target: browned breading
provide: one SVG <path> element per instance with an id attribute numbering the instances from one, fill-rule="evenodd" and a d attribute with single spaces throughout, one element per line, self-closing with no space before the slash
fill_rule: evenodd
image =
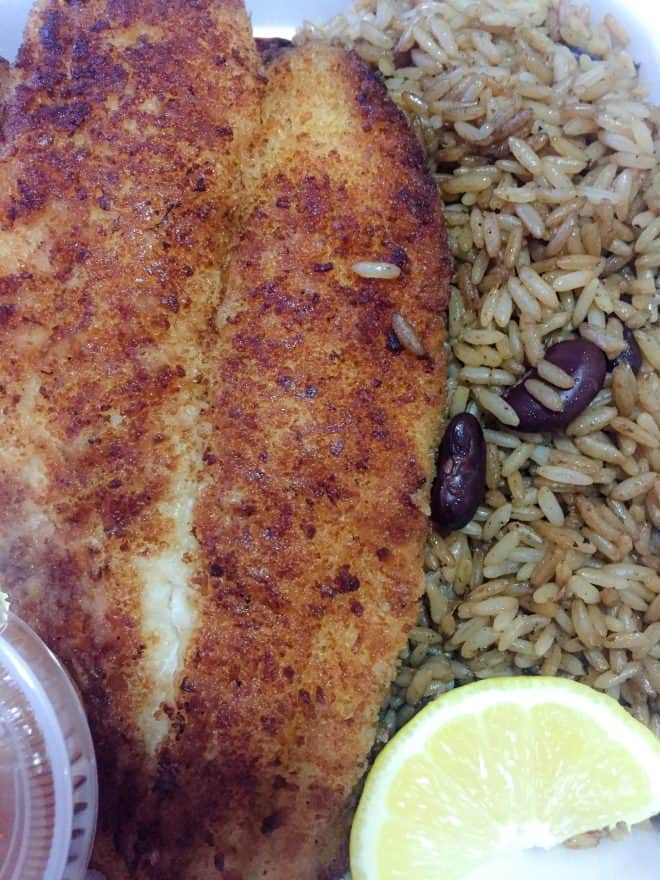
<path id="1" fill-rule="evenodd" d="M 265 95 L 247 17 L 238 0 L 43 0 L 32 15 L 8 102 L 0 151 L 0 407 L 0 576 L 15 606 L 65 662 L 82 689 L 101 769 L 101 822 L 93 863 L 112 880 L 319 880 L 339 876 L 344 864 L 352 792 L 364 769 L 378 714 L 421 591 L 427 501 L 444 394 L 443 324 L 449 264 L 437 193 L 415 140 L 381 84 L 358 59 L 322 46 L 287 51 L 273 62 Z M 423 358 L 401 350 L 391 327 L 395 312 L 411 323 L 427 349 Z M 392 262 L 403 270 L 395 280 L 363 280 L 351 267 L 362 260 Z"/>
<path id="2" fill-rule="evenodd" d="M 13 92 L 18 79 L 17 72 L 14 66 L 5 59 L 0 56 L 0 150 L 2 149 L 3 141 L 3 125 L 5 116 L 6 106 Z"/>
<path id="3" fill-rule="evenodd" d="M 4 107 L 7 100 L 13 87 L 13 68 L 6 60 L 0 56 L 0 123 L 4 114 Z"/>
<path id="4" fill-rule="evenodd" d="M 259 141 L 246 172 L 251 206 L 230 264 L 210 391 L 212 428 L 203 491 L 195 511 L 195 528 L 206 562 L 199 579 L 202 627 L 188 651 L 179 705 L 183 728 L 162 755 L 171 789 L 163 795 L 162 814 L 173 841 L 179 836 L 182 850 L 152 875 L 200 880 L 213 876 L 214 864 L 223 880 L 310 880 L 342 876 L 352 793 L 364 770 L 378 714 L 422 591 L 422 550 L 428 523 L 418 506 L 427 499 L 440 425 L 445 375 L 442 347 L 449 264 L 437 190 L 425 170 L 421 151 L 378 79 L 358 60 L 332 48 L 311 46 L 282 54 L 270 69 Z M 429 355 L 423 358 L 398 349 L 391 333 L 392 313 L 400 313 L 414 326 Z M 359 260 L 392 261 L 403 269 L 398 280 L 362 280 L 351 268 Z"/>
<path id="5" fill-rule="evenodd" d="M 114 847 L 127 854 L 153 846 L 148 831 L 152 817 L 142 793 L 151 786 L 152 752 L 173 721 L 167 717 L 179 680 L 166 637 L 180 634 L 174 617 L 175 593 L 183 603 L 193 604 L 190 511 L 202 463 L 205 350 L 220 293 L 219 274 L 242 193 L 239 162 L 258 125 L 258 61 L 243 4 L 237 0 L 43 0 L 32 13 L 17 70 L 20 83 L 8 102 L 0 151 L 0 573 L 16 611 L 31 622 L 72 671 L 84 695 L 101 767 L 102 802 L 99 848 L 111 854 L 101 865 L 111 878 L 125 876 Z"/>

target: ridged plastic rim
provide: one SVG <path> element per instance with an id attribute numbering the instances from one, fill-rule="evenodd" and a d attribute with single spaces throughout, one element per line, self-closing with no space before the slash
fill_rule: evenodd
<path id="1" fill-rule="evenodd" d="M 14 683 L 22 692 L 43 737 L 47 760 L 54 791 L 54 819 L 50 852 L 45 872 L 46 877 L 59 878 L 63 876 L 68 856 L 68 845 L 71 838 L 73 809 L 73 802 L 69 758 L 61 728 L 51 703 L 42 686 L 17 649 L 16 649 L 3 638 L 0 642 L 0 660 L 10 674 Z M 28 774 L 31 768 L 25 768 Z"/>
<path id="2" fill-rule="evenodd" d="M 52 782 L 54 802 L 54 819 L 51 831 L 50 849 L 47 864 L 41 867 L 43 880 L 83 880 L 87 868 L 96 827 L 97 809 L 97 777 L 92 740 L 79 696 L 68 675 L 55 656 L 27 625 L 11 613 L 8 626 L 0 638 L 0 664 L 11 683 L 24 697 L 26 711 L 18 714 L 32 715 L 45 749 L 45 764 Z M 9 880 L 23 880 L 21 869 L 25 870 L 31 856 L 27 853 L 22 864 Z"/>

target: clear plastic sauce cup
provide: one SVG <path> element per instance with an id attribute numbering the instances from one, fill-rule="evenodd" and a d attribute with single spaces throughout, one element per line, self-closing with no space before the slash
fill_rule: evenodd
<path id="1" fill-rule="evenodd" d="M 27 625 L 10 612 L 8 624 L 0 636 L 0 880 L 81 880 L 85 877 L 95 830 L 97 811 L 97 774 L 92 740 L 80 699 L 66 672 L 52 653 Z"/>

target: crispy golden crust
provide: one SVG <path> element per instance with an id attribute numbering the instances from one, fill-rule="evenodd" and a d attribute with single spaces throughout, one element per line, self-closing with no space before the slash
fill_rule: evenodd
<path id="1" fill-rule="evenodd" d="M 0 56 L 0 148 L 2 147 L 3 137 L 3 129 L 6 106 L 13 92 L 18 79 L 16 69 Z"/>
<path id="2" fill-rule="evenodd" d="M 13 71 L 11 66 L 5 59 L 0 56 L 0 123 L 4 114 L 4 107 L 12 88 Z"/>
<path id="3" fill-rule="evenodd" d="M 425 170 L 420 149 L 380 83 L 356 58 L 326 47 L 313 46 L 284 53 L 272 66 L 262 112 L 262 134 L 248 170 L 251 207 L 228 269 L 226 300 L 221 312 L 210 414 L 213 422 L 204 487 L 195 512 L 195 528 L 206 561 L 198 582 L 203 624 L 187 656 L 179 708 L 184 724 L 161 758 L 170 771 L 170 792 L 163 792 L 161 815 L 174 845 L 153 875 L 203 880 L 216 868 L 224 880 L 267 878 L 310 880 L 342 876 L 351 793 L 360 779 L 374 736 L 376 719 L 422 591 L 422 550 L 428 522 L 416 505 L 428 497 L 444 393 L 443 318 L 450 269 L 436 188 Z M 428 357 L 394 351 L 390 331 L 393 312 L 404 314 L 423 340 Z M 402 266 L 402 276 L 396 281 L 362 280 L 350 268 L 359 260 L 387 260 Z"/>
<path id="4" fill-rule="evenodd" d="M 0 344 L 7 355 L 0 364 L 0 575 L 16 607 L 68 664 L 83 692 L 101 764 L 102 812 L 94 862 L 112 880 L 335 878 L 343 868 L 351 796 L 372 743 L 375 720 L 421 592 L 421 551 L 427 524 L 419 509 L 428 493 L 443 396 L 442 318 L 450 269 L 436 191 L 423 166 L 421 152 L 381 85 L 359 61 L 336 50 L 318 47 L 288 52 L 274 62 L 256 140 L 261 82 L 245 11 L 233 0 L 101 0 L 78 4 L 47 0 L 33 13 L 5 121 L 0 160 L 5 185 L 0 196 Z M 177 630 L 183 662 L 174 675 L 159 677 L 149 581 L 152 560 L 170 563 L 173 552 L 200 627 L 191 638 Z M 412 322 L 429 352 L 423 359 L 398 350 L 390 331 L 393 311 Z M 145 708 L 170 684 L 180 695 L 159 709 L 167 740 L 156 750 L 145 729 Z M 393 261 L 403 269 L 397 281 L 361 281 L 350 267 L 363 259 Z M 198 499 L 188 522 L 179 510 Z"/>
<path id="5" fill-rule="evenodd" d="M 99 850 L 110 854 L 100 862 L 111 878 L 125 876 L 114 846 L 128 854 L 152 844 L 142 827 L 154 819 L 141 809 L 140 794 L 153 784 L 143 714 L 161 685 L 147 659 L 157 637 L 146 619 L 144 565 L 178 545 L 173 513 L 180 487 L 195 484 L 202 466 L 205 353 L 212 319 L 219 300 L 219 273 L 241 199 L 240 160 L 258 125 L 258 61 L 244 8 L 238 0 L 95 0 L 83 3 L 48 0 L 33 10 L 17 67 L 19 84 L 8 102 L 0 151 L 0 505 L 0 577 L 18 613 L 31 622 L 72 671 L 83 693 L 101 765 L 102 801 Z"/>

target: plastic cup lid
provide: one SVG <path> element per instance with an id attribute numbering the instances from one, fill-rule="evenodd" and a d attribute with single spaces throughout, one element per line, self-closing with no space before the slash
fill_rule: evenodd
<path id="1" fill-rule="evenodd" d="M 0 636 L 0 880 L 82 880 L 85 876 L 95 829 L 97 808 L 97 776 L 92 741 L 79 697 L 67 674 L 55 657 L 29 627 L 10 612 L 7 626 Z"/>

